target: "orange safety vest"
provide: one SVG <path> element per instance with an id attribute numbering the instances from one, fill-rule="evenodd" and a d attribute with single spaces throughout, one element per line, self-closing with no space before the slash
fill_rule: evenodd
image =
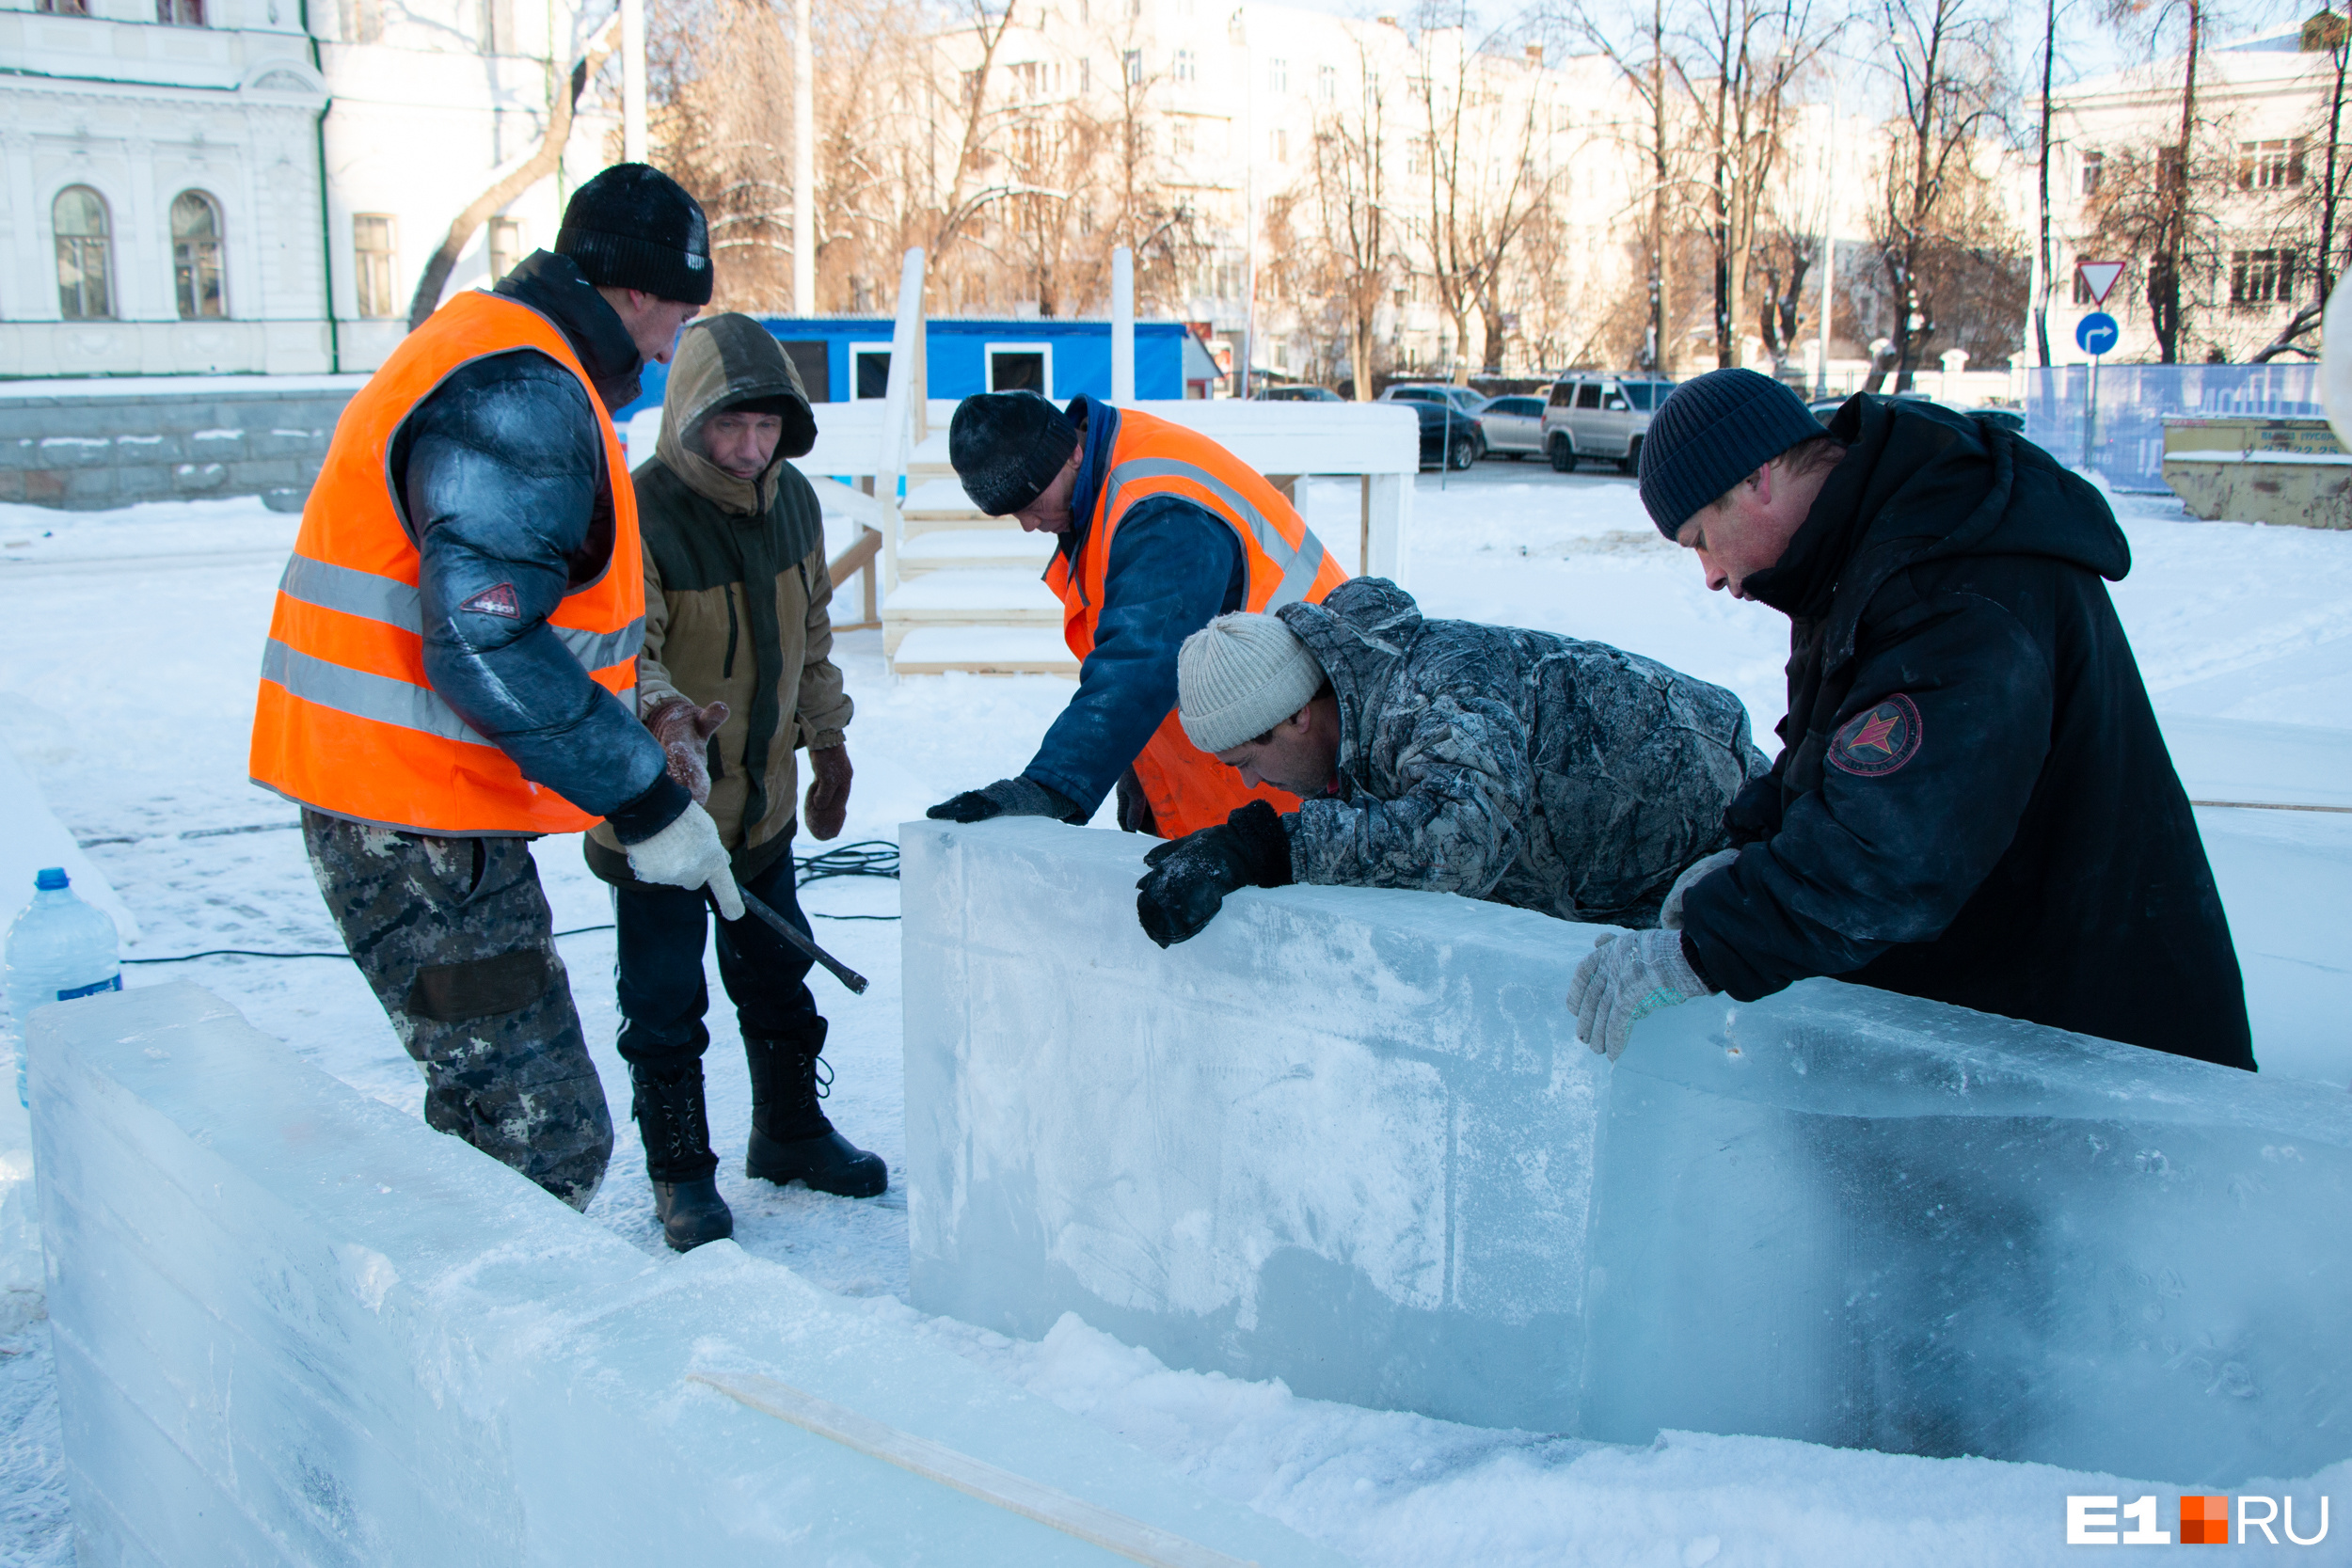
<path id="1" fill-rule="evenodd" d="M 583 831 L 599 819 L 525 777 L 503 752 L 476 734 L 433 691 L 423 669 L 420 558 L 388 473 L 390 445 L 412 410 L 453 372 L 475 359 L 521 348 L 537 349 L 579 377 L 598 420 L 614 525 L 610 564 L 596 579 L 568 594 L 547 621 L 591 677 L 634 709 L 635 657 L 644 637 L 644 572 L 635 505 L 623 449 L 591 381 L 561 331 L 534 309 L 508 298 L 473 291 L 452 300 L 404 340 L 341 416 L 278 589 L 262 667 L 249 760 L 251 780 L 298 803 L 346 818 L 433 834 L 545 834 Z"/>
<path id="2" fill-rule="evenodd" d="M 1119 428 L 1074 566 L 1067 551 L 1057 554 L 1045 577 L 1065 608 L 1065 641 L 1081 662 L 1091 655 L 1115 529 L 1129 508 L 1151 496 L 1176 495 L 1197 503 L 1232 527 L 1243 551 L 1248 579 L 1242 610 L 1265 613 L 1289 603 L 1321 601 L 1346 578 L 1290 503 L 1267 480 L 1206 436 L 1156 417 L 1120 408 Z M 1133 765 L 1162 836 L 1174 838 L 1217 823 L 1250 800 L 1264 800 L 1284 813 L 1297 808 L 1298 797 L 1270 786 L 1244 787 L 1239 771 L 1193 746 L 1171 709 Z"/>

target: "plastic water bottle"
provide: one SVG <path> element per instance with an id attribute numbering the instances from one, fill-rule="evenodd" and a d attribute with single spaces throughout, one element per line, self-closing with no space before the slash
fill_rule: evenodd
<path id="1" fill-rule="evenodd" d="M 47 1004 L 120 989 L 118 933 L 111 918 L 72 895 L 66 871 L 52 867 L 38 872 L 34 898 L 8 928 L 6 944 L 8 996 L 14 1027 L 16 1091 L 21 1104 L 29 1105 L 26 1073 L 26 1038 L 31 1011 Z"/>

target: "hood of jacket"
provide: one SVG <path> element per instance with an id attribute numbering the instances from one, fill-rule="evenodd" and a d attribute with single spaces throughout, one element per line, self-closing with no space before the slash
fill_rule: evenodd
<path id="1" fill-rule="evenodd" d="M 774 499 L 778 473 L 788 459 L 810 451 L 818 432 L 812 409 L 796 371 L 779 342 L 754 317 L 729 312 L 693 323 L 682 336 L 673 361 L 664 394 L 663 421 L 655 454 L 691 489 L 726 512 L 747 516 L 766 514 Z M 734 406 L 756 400 L 781 404 L 785 428 L 770 465 L 754 480 L 741 479 L 709 460 L 702 435 L 705 420 Z"/>
<path id="2" fill-rule="evenodd" d="M 540 312 L 564 334 L 609 413 L 625 406 L 638 398 L 643 359 L 622 319 L 588 281 L 572 259 L 541 249 L 531 254 L 493 286 L 492 293 L 514 299 Z"/>
<path id="3" fill-rule="evenodd" d="M 1897 572 L 1927 562 L 1966 556 L 2046 556 L 2120 581 L 2130 569 L 2129 545 L 2106 501 L 2093 486 L 2013 431 L 1923 401 L 1861 395 L 1850 400 L 1833 419 L 1826 434 L 1849 447 L 1778 564 L 1747 579 L 1748 594 L 1797 619 L 1825 619 L 1824 668 L 1834 668 L 1851 657 L 1860 619 L 1878 589 Z"/>
<path id="4" fill-rule="evenodd" d="M 1362 778 L 1369 736 L 1362 721 L 1373 694 L 1387 683 L 1408 654 L 1425 618 L 1411 596 L 1389 579 L 1359 577 L 1342 583 L 1320 603 L 1300 602 L 1283 606 L 1275 612 L 1306 645 L 1332 683 L 1343 732 L 1335 769 L 1340 776 Z"/>

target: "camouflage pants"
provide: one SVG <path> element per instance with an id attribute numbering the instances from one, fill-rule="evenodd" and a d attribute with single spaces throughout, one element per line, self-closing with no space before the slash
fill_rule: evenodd
<path id="1" fill-rule="evenodd" d="M 424 1119 L 515 1169 L 577 1209 L 584 1210 L 599 1185 L 611 1154 L 613 1133 L 607 1104 L 552 942 L 551 918 L 526 838 L 442 838 L 371 827 L 305 809 L 304 839 L 315 878 L 348 949 L 426 1080 Z"/>

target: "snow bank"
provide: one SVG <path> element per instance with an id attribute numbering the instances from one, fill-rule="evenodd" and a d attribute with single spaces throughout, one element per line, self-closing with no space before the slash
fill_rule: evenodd
<path id="1" fill-rule="evenodd" d="M 72 1506 L 82 1561 L 297 1561 L 326 1563 L 817 1562 L 1109 1563 L 1109 1551 L 725 1397 L 697 1378 L 771 1378 L 840 1408 L 824 1418 L 905 1451 L 927 1440 L 1221 1553 L 1268 1563 L 1333 1564 L 1337 1560 L 1259 1515 L 1209 1498 L 1136 1452 L 951 1354 L 724 1243 L 659 1264 L 486 1158 L 316 1071 L 199 988 L 173 984 L 47 1011 L 35 1031 L 33 1078 L 51 1303 Z M 1169 1555 L 1162 1560 L 1225 1564 L 1232 1557 Z"/>
<path id="2" fill-rule="evenodd" d="M 908 1168 L 914 1306 L 1034 1339 L 1067 1311 L 1172 1365 L 1286 1383 L 1302 1395 L 1637 1444 L 1663 1429 L 1743 1433 L 1934 1456 L 1965 1453 L 2210 1484 L 2313 1472 L 2352 1451 L 2352 1349 L 2335 1324 L 2352 1284 L 2341 1219 L 2352 1206 L 2352 1101 L 2336 1093 L 1823 980 L 1751 1006 L 1697 1003 L 1645 1021 L 1615 1070 L 1579 1045 L 1560 997 L 1596 931 L 1466 899 L 1307 887 L 1239 894 L 1200 939 L 1161 953 L 1133 916 L 1141 840 L 1025 821 L 902 826 Z"/>

